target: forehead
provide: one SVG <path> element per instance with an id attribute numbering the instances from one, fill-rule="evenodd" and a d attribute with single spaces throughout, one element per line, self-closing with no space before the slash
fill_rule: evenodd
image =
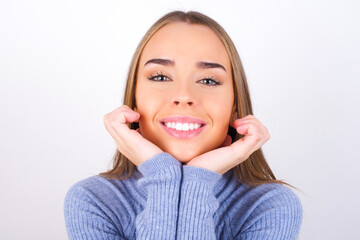
<path id="1" fill-rule="evenodd" d="M 216 34 L 207 26 L 199 24 L 192 24 L 181 22 L 174 22 L 166 25 L 158 30 L 150 39 L 145 46 L 142 53 L 140 61 L 142 67 L 145 61 L 155 57 L 162 57 L 172 59 L 176 62 L 186 61 L 187 63 L 192 62 L 196 62 L 201 60 L 217 62 L 221 64 L 226 65 L 227 69 L 230 69 L 230 60 L 225 47 Z"/>

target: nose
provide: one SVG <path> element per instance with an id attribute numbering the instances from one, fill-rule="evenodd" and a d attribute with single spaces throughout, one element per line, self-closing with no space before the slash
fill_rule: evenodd
<path id="1" fill-rule="evenodd" d="M 188 99 L 182 98 L 184 99 L 177 98 L 179 99 L 174 100 L 174 104 L 177 105 L 186 105 L 186 104 L 190 106 L 194 105 L 193 104 L 193 101 Z"/>
<path id="2" fill-rule="evenodd" d="M 195 97 L 191 90 L 189 85 L 187 84 L 178 84 L 178 86 L 176 86 L 172 100 L 173 105 L 180 107 L 190 106 L 194 106 L 195 104 Z"/>

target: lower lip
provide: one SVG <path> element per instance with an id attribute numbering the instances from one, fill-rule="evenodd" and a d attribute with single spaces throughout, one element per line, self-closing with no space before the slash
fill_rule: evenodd
<path id="1" fill-rule="evenodd" d="M 201 127 L 197 129 L 186 131 L 180 131 L 175 129 L 169 128 L 166 126 L 160 123 L 164 130 L 170 135 L 177 138 L 182 139 L 190 139 L 195 137 L 201 133 L 205 127 L 207 125 L 204 125 Z"/>

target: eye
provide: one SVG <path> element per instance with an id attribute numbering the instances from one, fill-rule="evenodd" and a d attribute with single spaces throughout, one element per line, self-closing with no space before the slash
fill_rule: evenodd
<path id="1" fill-rule="evenodd" d="M 149 80 L 154 81 L 160 82 L 171 81 L 171 79 L 165 75 L 161 73 L 156 73 L 156 75 L 150 75 L 148 78 Z"/>
<path id="2" fill-rule="evenodd" d="M 208 77 L 206 78 L 198 81 L 198 82 L 205 85 L 211 86 L 220 85 L 221 83 L 213 78 L 214 77 Z"/>

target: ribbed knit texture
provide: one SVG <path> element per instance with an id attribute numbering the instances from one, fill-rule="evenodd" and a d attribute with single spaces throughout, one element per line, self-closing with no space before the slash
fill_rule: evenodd
<path id="1" fill-rule="evenodd" d="M 143 211 L 136 217 L 136 231 L 137 239 L 145 239 L 149 240 L 154 239 L 164 240 L 171 239 L 175 239 L 176 233 L 176 224 L 178 213 L 179 192 L 181 177 L 181 166 L 180 162 L 173 158 L 168 154 L 160 154 L 154 158 L 150 159 L 139 166 L 139 169 L 144 177 L 138 180 L 138 187 L 146 189 L 147 195 L 147 200 Z"/>
<path id="2" fill-rule="evenodd" d="M 123 180 L 110 180 L 100 176 L 96 176 L 85 179 L 72 186 L 66 195 L 64 209 L 66 225 L 69 239 L 149 239 L 153 240 L 166 239 L 202 239 L 206 240 L 217 239 L 225 240 L 230 239 L 266 239 L 287 240 L 296 239 L 299 233 L 302 219 L 302 208 L 298 197 L 288 188 L 279 184 L 264 184 L 257 187 L 251 187 L 243 184 L 229 171 L 223 175 L 205 169 L 188 166 L 184 166 L 169 154 L 161 153 L 141 164 L 131 178 Z"/>

